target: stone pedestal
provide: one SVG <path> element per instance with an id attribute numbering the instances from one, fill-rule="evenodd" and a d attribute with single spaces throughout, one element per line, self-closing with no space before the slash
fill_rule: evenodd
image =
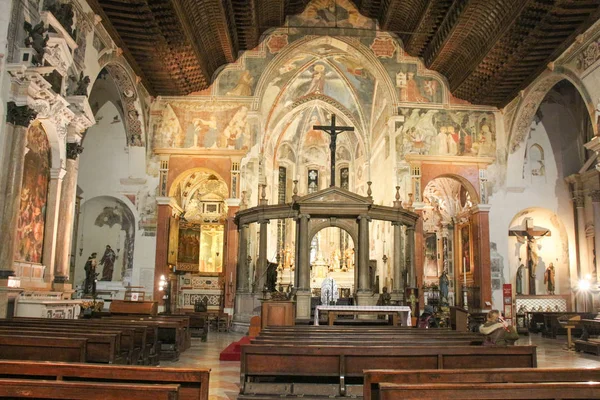
<path id="1" fill-rule="evenodd" d="M 296 319 L 301 320 L 310 320 L 311 304 L 311 294 L 310 290 L 299 290 L 296 294 Z"/>
<path id="2" fill-rule="evenodd" d="M 359 292 L 356 297 L 357 299 L 357 305 L 360 306 L 372 306 L 376 305 L 378 297 L 377 295 L 374 295 L 370 292 Z"/>
<path id="3" fill-rule="evenodd" d="M 247 292 L 241 292 L 237 291 L 235 299 L 235 310 L 233 316 L 232 326 L 231 329 L 236 332 L 240 332 L 244 333 L 248 330 L 250 319 L 253 316 L 260 315 L 260 309 L 261 303 L 259 294 L 254 294 Z"/>

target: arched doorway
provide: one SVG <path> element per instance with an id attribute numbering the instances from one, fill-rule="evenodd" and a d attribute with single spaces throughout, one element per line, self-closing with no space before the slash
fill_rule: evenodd
<path id="1" fill-rule="evenodd" d="M 429 181 L 423 192 L 423 200 L 425 204 L 422 211 L 423 223 L 423 257 L 422 274 L 424 294 L 424 301 L 435 306 L 446 303 L 450 305 L 465 305 L 465 292 L 467 296 L 467 304 L 473 308 L 478 308 L 481 287 L 480 281 L 475 278 L 481 274 L 481 265 L 475 262 L 477 249 L 474 243 L 476 239 L 473 232 L 471 216 L 475 204 L 477 200 L 472 198 L 473 188 L 463 180 L 453 176 L 442 176 Z M 445 271 L 449 280 L 448 296 L 444 299 L 440 292 L 440 278 Z M 480 240 L 487 240 L 487 238 L 476 238 Z"/>

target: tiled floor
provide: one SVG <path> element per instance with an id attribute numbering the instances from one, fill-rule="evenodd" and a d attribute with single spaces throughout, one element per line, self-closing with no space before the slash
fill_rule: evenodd
<path id="1" fill-rule="evenodd" d="M 243 335 L 236 333 L 224 333 L 210 332 L 207 341 L 203 343 L 198 339 L 192 339 L 192 347 L 181 355 L 179 362 L 162 362 L 161 366 L 202 367 L 211 368 L 210 385 L 210 393 L 209 400 L 228 400 L 235 399 L 238 393 L 240 374 L 240 362 L 219 362 L 219 353 L 232 342 L 240 339 Z M 543 338 L 539 335 L 522 336 L 517 343 L 523 345 L 538 345 L 537 352 L 538 367 L 554 368 L 581 367 L 600 367 L 600 357 L 588 354 L 565 350 L 566 346 L 566 338 L 552 339 Z"/>

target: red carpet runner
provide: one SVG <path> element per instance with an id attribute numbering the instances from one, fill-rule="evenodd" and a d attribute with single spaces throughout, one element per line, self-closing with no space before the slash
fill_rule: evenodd
<path id="1" fill-rule="evenodd" d="M 240 361 L 241 353 L 241 345 L 250 343 L 250 339 L 248 336 L 244 336 L 238 342 L 233 342 L 223 350 L 220 354 L 219 361 Z"/>

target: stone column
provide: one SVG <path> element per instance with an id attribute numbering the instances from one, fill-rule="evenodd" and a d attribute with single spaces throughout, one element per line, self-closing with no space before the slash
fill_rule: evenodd
<path id="1" fill-rule="evenodd" d="M 579 257 L 579 262 L 577 270 L 579 279 L 590 273 L 589 268 L 590 263 L 588 259 L 588 254 L 586 234 L 585 225 L 586 227 L 585 204 L 585 197 L 582 191 L 576 191 L 573 199 L 576 210 L 577 226 L 577 253 Z"/>
<path id="2" fill-rule="evenodd" d="M 393 294 L 400 297 L 402 300 L 404 286 L 402 270 L 404 269 L 404 255 L 403 246 L 402 225 L 398 222 L 393 222 L 392 224 L 393 228 L 394 240 L 393 244 L 394 248 L 393 258 L 394 268 L 394 275 L 393 273 L 394 281 Z"/>
<path id="3" fill-rule="evenodd" d="M 13 268 L 17 222 L 19 213 L 21 192 L 27 141 L 27 130 L 31 121 L 37 116 L 36 112 L 27 106 L 18 106 L 13 102 L 8 102 L 7 107 L 7 135 L 6 142 L 10 149 L 9 155 L 4 166 L 5 184 L 3 191 L 2 222 L 0 228 L 0 265 L 0 280 L 8 280 L 8 277 L 14 275 Z M 7 286 L 7 283 L 0 282 L 0 286 Z"/>
<path id="4" fill-rule="evenodd" d="M 73 228 L 76 190 L 77 186 L 79 157 L 84 148 L 78 143 L 67 143 L 67 150 L 66 173 L 63 182 L 60 199 L 60 206 L 57 237 L 56 244 L 57 249 L 56 253 L 55 274 L 53 288 L 58 291 L 68 291 L 72 289 L 72 285 L 69 281 L 70 261 L 70 254 Z"/>
<path id="5" fill-rule="evenodd" d="M 59 216 L 61 192 L 63 179 L 67 171 L 61 167 L 57 169 L 51 169 L 48 190 L 44 239 L 44 243 L 42 261 L 46 267 L 44 281 L 49 284 L 53 283 L 56 252 L 56 244 L 58 232 L 58 220 Z"/>
<path id="6" fill-rule="evenodd" d="M 594 237 L 595 259 L 596 263 L 595 268 L 596 277 L 597 281 L 600 280 L 600 276 L 597 275 L 600 274 L 600 190 L 595 190 L 590 192 L 590 195 L 592 200 L 594 219 Z"/>
<path id="7" fill-rule="evenodd" d="M 268 262 L 267 256 L 268 242 L 268 228 L 269 220 L 259 220 L 260 227 L 259 236 L 259 253 L 257 262 L 256 285 L 256 289 L 258 292 L 262 292 L 265 286 L 266 282 L 267 262 Z"/>
<path id="8" fill-rule="evenodd" d="M 358 217 L 359 252 L 358 257 L 358 292 L 369 292 L 372 290 L 369 286 L 369 224 L 370 218 L 366 215 L 362 215 Z"/>
<path id="9" fill-rule="evenodd" d="M 298 257 L 296 260 L 297 264 L 296 268 L 298 277 L 296 297 L 296 318 L 307 320 L 310 318 L 310 301 L 311 297 L 310 284 L 310 273 L 309 256 L 310 250 L 309 245 L 309 223 L 310 215 L 306 214 L 299 214 L 297 224 L 297 237 Z"/>
<path id="10" fill-rule="evenodd" d="M 415 226 L 407 226 L 406 233 L 406 264 L 405 268 L 407 269 L 407 285 L 410 287 L 416 287 L 416 279 L 415 256 Z"/>
<path id="11" fill-rule="evenodd" d="M 248 245 L 248 236 L 249 226 L 246 224 L 242 224 L 238 229 L 239 238 L 238 245 L 238 255 L 236 277 L 236 293 L 245 293 L 249 292 L 249 279 L 248 252 L 247 253 Z"/>

